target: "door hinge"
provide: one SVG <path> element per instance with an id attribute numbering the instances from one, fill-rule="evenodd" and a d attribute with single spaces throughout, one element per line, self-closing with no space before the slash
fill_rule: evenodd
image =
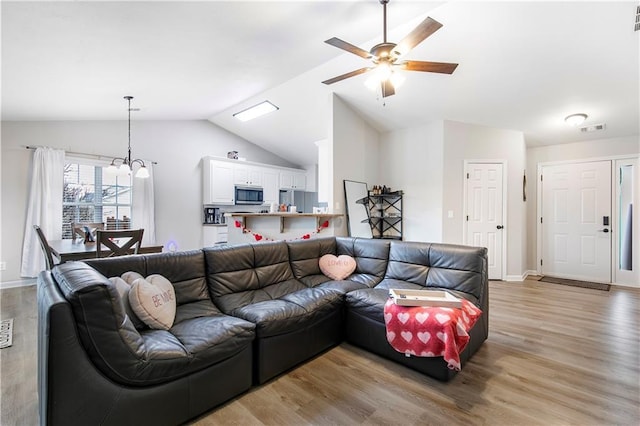
<path id="1" fill-rule="evenodd" d="M 540 180 L 543 181 L 543 176 L 542 173 L 540 176 Z"/>
<path id="2" fill-rule="evenodd" d="M 540 221 L 541 225 L 543 223 L 543 219 L 541 216 Z"/>
<path id="3" fill-rule="evenodd" d="M 470 174 L 468 173 L 466 173 L 466 178 L 469 179 L 470 178 Z"/>
<path id="4" fill-rule="evenodd" d="M 543 261 L 541 258 L 540 263 L 541 267 L 543 265 Z"/>
<path id="5" fill-rule="evenodd" d="M 466 221 L 469 221 L 469 217 L 467 214 L 466 219 Z"/>

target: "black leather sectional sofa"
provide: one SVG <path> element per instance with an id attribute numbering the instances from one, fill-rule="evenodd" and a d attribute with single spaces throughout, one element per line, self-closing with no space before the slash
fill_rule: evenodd
<path id="1" fill-rule="evenodd" d="M 445 289 L 476 304 L 484 313 L 470 331 L 470 342 L 460 356 L 462 367 L 488 336 L 487 249 L 452 245 L 334 237 L 290 242 L 275 242 L 234 246 L 219 246 L 192 251 L 133 256 L 66 263 L 39 274 L 38 285 L 39 334 L 38 339 L 38 368 L 40 419 L 42 424 L 154 424 L 180 424 L 284 372 L 344 340 L 446 382 L 456 374 L 442 358 L 407 357 L 393 350 L 386 339 L 383 309 L 390 288 L 413 289 Z M 177 304 L 176 318 L 170 330 L 154 330 L 136 325 L 126 313 L 121 297 L 107 277 L 119 276 L 130 270 L 144 275 L 161 274 L 173 283 Z M 318 259 L 325 254 L 349 255 L 356 259 L 357 268 L 346 280 L 334 281 L 321 273 Z"/>

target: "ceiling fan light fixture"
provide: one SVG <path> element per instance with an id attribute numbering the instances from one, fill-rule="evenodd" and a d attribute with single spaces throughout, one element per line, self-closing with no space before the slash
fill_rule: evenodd
<path id="1" fill-rule="evenodd" d="M 574 127 L 577 126 L 581 125 L 587 118 L 587 114 L 581 113 L 575 113 L 577 114 L 572 114 L 568 116 L 564 119 L 567 124 Z"/>
<path id="2" fill-rule="evenodd" d="M 251 120 L 272 112 L 279 110 L 279 108 L 270 102 L 266 100 L 249 108 L 248 108 L 237 113 L 233 114 L 233 116 L 243 122 Z"/>
<path id="3" fill-rule="evenodd" d="M 401 73 L 397 72 L 393 72 L 390 77 L 389 79 L 394 88 L 397 89 L 402 86 L 406 79 L 406 77 Z"/>
<path id="4" fill-rule="evenodd" d="M 387 97 L 395 94 L 395 88 L 399 86 L 405 78 L 394 77 L 392 67 L 398 67 L 407 71 L 430 72 L 452 74 L 458 65 L 454 63 L 446 63 L 426 61 L 399 61 L 400 57 L 406 54 L 440 28 L 442 24 L 430 17 L 426 18 L 397 44 L 387 41 L 387 30 L 386 7 L 389 0 L 378 0 L 383 6 L 383 41 L 367 51 L 336 37 L 324 41 L 328 44 L 373 62 L 374 66 L 362 68 L 325 80 L 321 83 L 328 85 L 371 71 L 378 75 L 365 81 L 365 85 L 371 89 L 377 90 L 378 86 L 382 88 L 382 98 Z"/>

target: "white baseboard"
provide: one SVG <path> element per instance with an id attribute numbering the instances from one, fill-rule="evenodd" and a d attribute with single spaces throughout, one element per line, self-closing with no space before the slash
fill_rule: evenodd
<path id="1" fill-rule="evenodd" d="M 521 282 L 525 280 L 529 275 L 537 275 L 537 271 L 533 270 L 527 270 L 521 275 L 508 275 L 505 277 L 505 281 L 512 282 Z"/>
<path id="2" fill-rule="evenodd" d="M 35 278 L 26 278 L 24 279 L 16 280 L 12 281 L 0 282 L 0 290 L 3 289 L 22 287 L 26 287 L 36 285 L 37 279 Z"/>

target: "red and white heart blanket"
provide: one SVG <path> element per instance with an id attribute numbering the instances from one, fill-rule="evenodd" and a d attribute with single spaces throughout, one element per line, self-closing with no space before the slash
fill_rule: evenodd
<path id="1" fill-rule="evenodd" d="M 408 356 L 433 357 L 443 356 L 449 368 L 459 371 L 461 367 L 459 355 L 469 342 L 468 332 L 473 326 L 481 315 L 482 311 L 470 302 L 462 298 L 462 308 L 407 306 L 396 305 L 391 297 L 384 306 L 384 316 L 386 328 L 387 340 L 395 350 Z"/>

